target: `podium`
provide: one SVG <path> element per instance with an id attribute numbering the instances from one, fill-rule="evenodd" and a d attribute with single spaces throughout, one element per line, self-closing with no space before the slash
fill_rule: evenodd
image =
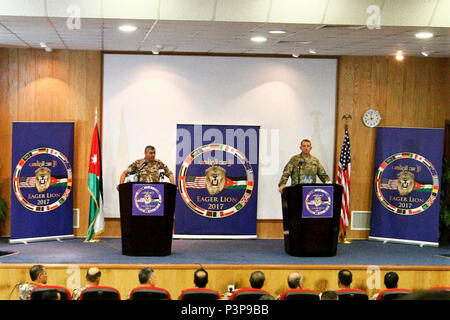
<path id="1" fill-rule="evenodd" d="M 282 195 L 283 227 L 284 234 L 285 250 L 289 255 L 303 257 L 326 256 L 336 256 L 338 238 L 343 187 L 336 184 L 302 184 L 284 188 Z"/>
<path id="2" fill-rule="evenodd" d="M 133 182 L 129 183 L 119 184 L 120 213 L 121 221 L 122 247 L 122 254 L 130 256 L 166 256 L 171 254 L 172 239 L 175 207 L 176 187 L 174 184 L 166 183 L 148 183 Z"/>

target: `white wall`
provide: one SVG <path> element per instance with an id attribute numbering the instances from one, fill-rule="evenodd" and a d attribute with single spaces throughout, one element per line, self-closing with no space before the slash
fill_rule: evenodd
<path id="1" fill-rule="evenodd" d="M 115 188 L 118 183 L 120 174 L 132 161 L 143 157 L 145 146 L 150 144 L 156 147 L 157 156 L 175 173 L 176 124 L 187 124 L 261 125 L 258 200 L 258 219 L 281 219 L 281 201 L 277 185 L 284 166 L 292 155 L 299 153 L 299 144 L 302 138 L 310 139 L 313 145 L 312 154 L 320 159 L 328 174 L 333 180 L 337 59 L 308 59 L 240 57 L 139 55 L 104 54 L 103 106 L 103 154 L 104 211 L 106 217 L 119 217 L 118 193 Z"/>

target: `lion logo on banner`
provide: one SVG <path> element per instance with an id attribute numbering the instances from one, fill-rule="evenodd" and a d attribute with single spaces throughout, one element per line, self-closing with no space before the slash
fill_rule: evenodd
<path id="1" fill-rule="evenodd" d="M 403 172 L 398 173 L 397 178 L 398 184 L 397 188 L 400 195 L 409 195 L 412 191 L 414 187 L 415 179 L 414 174 L 410 172 L 405 171 L 401 171 Z"/>
<path id="2" fill-rule="evenodd" d="M 206 178 L 206 186 L 207 190 L 210 195 L 214 195 L 218 194 L 224 189 L 226 180 L 226 171 L 224 168 L 216 166 L 212 166 L 205 170 Z"/>
<path id="3" fill-rule="evenodd" d="M 51 171 L 50 169 L 45 167 L 40 167 L 42 168 L 38 168 L 35 172 L 35 185 L 38 192 L 44 192 L 49 188 L 51 181 Z"/>

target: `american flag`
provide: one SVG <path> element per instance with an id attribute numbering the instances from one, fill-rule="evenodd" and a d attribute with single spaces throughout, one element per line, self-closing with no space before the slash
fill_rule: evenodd
<path id="1" fill-rule="evenodd" d="M 340 219 L 341 229 L 344 234 L 345 232 L 345 228 L 349 225 L 350 217 L 350 184 L 351 164 L 350 141 L 347 129 L 345 131 L 344 141 L 342 146 L 338 168 L 337 183 L 343 186 L 343 191 L 341 209 L 341 215 Z"/>
<path id="2" fill-rule="evenodd" d="M 186 187 L 188 188 L 201 189 L 206 188 L 206 178 L 204 175 L 203 177 L 197 176 L 187 176 L 186 179 Z"/>

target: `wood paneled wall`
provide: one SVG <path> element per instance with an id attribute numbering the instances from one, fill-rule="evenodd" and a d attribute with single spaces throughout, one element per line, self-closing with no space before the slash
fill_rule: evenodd
<path id="1" fill-rule="evenodd" d="M 43 50 L 31 49 L 0 48 L 0 143 L 2 154 L 0 161 L 0 194 L 9 203 L 10 196 L 11 156 L 11 131 L 13 121 L 73 121 L 75 125 L 74 196 L 74 207 L 80 209 L 80 228 L 74 230 L 75 236 L 82 237 L 86 235 L 88 216 L 87 170 L 95 110 L 97 106 L 101 115 L 101 74 L 102 66 L 101 51 L 78 51 L 58 50 L 48 53 Z M 372 190 L 375 129 L 365 127 L 362 122 L 362 115 L 367 109 L 374 108 L 379 110 L 383 118 L 381 126 L 390 126 L 443 128 L 445 119 L 450 119 L 449 94 L 450 90 L 449 77 L 449 58 L 407 58 L 402 62 L 397 62 L 391 57 L 339 57 L 336 128 L 336 163 L 337 165 L 344 132 L 343 115 L 349 114 L 353 117 L 348 122 L 352 152 L 351 211 L 370 211 Z M 282 222 L 276 220 L 258 221 L 257 235 L 261 238 L 282 238 Z M 120 224 L 118 219 L 106 219 L 104 236 L 120 237 Z M 0 223 L 0 236 L 9 236 L 9 215 L 6 221 Z M 348 230 L 348 237 L 353 238 L 366 238 L 368 233 Z"/>
<path id="2" fill-rule="evenodd" d="M 90 151 L 90 142 L 92 138 L 96 108 L 101 112 L 101 83 L 102 57 L 100 52 L 92 51 L 79 51 L 57 50 L 48 53 L 43 50 L 29 49 L 14 49 L 0 48 L 0 143 L 2 154 L 0 161 L 0 194 L 10 205 L 11 150 L 12 121 L 73 121 L 75 125 L 74 144 L 74 185 L 73 196 L 75 208 L 80 208 L 80 229 L 73 230 L 76 237 L 85 235 L 88 221 L 89 199 L 87 188 L 87 174 Z M 10 220 L 9 216 L 0 226 L 1 236 L 10 236 Z"/>
<path id="3" fill-rule="evenodd" d="M 352 165 L 350 207 L 350 211 L 371 211 L 372 200 L 374 153 L 376 129 L 365 127 L 362 121 L 363 113 L 369 109 L 379 109 L 382 119 L 379 126 L 438 128 L 444 128 L 445 119 L 450 119 L 449 90 L 449 66 L 450 58 L 422 58 L 406 57 L 404 61 L 399 62 L 392 57 L 341 57 L 339 62 L 338 79 L 337 123 L 336 144 L 336 165 L 338 164 L 344 133 L 344 126 L 346 121 L 342 120 L 343 115 L 351 115 L 351 120 L 347 121 L 351 144 Z M 355 231 L 347 230 L 348 238 L 367 238 L 369 231 Z"/>

